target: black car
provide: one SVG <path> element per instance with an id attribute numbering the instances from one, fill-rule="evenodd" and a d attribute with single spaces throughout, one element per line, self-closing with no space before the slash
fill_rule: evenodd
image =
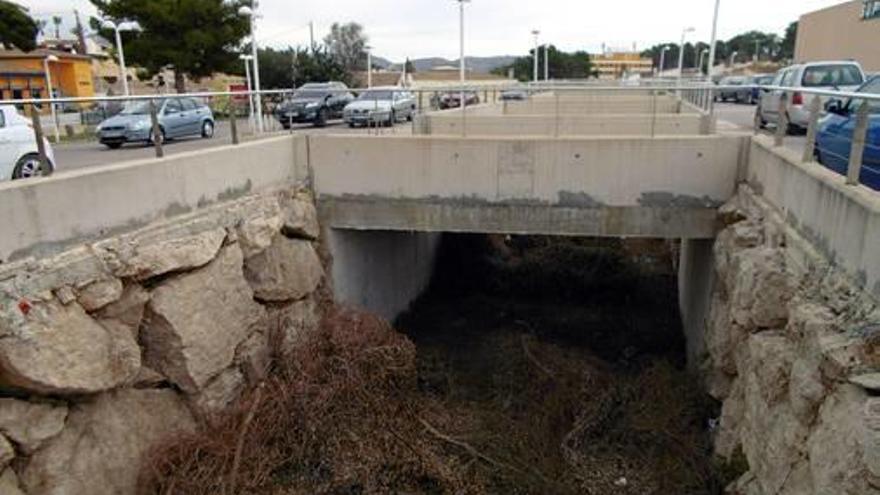
<path id="1" fill-rule="evenodd" d="M 318 127 L 323 127 L 329 120 L 342 118 L 344 108 L 355 99 L 353 95 L 345 84 L 337 82 L 311 83 L 303 85 L 290 97 L 281 102 L 274 111 L 275 118 L 280 122 L 285 129 L 289 129 L 294 123 L 311 123 Z"/>

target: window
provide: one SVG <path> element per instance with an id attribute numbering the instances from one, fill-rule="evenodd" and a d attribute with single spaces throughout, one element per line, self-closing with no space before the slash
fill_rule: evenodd
<path id="1" fill-rule="evenodd" d="M 857 66 L 849 64 L 839 64 L 835 65 L 809 66 L 804 72 L 802 84 L 805 87 L 827 87 L 850 86 L 857 86 L 862 84 L 864 80 L 861 70 Z"/>
<path id="2" fill-rule="evenodd" d="M 867 20 L 870 19 L 880 18 L 880 0 L 863 0 L 863 19 Z"/>
<path id="3" fill-rule="evenodd" d="M 181 100 L 181 104 L 184 111 L 188 111 L 197 109 L 198 107 L 196 101 L 190 98 L 186 98 Z"/>
<path id="4" fill-rule="evenodd" d="M 182 110 L 182 106 L 179 100 L 173 99 L 174 100 L 169 100 L 165 108 L 164 113 L 167 115 L 180 113 Z"/>
<path id="5" fill-rule="evenodd" d="M 788 70 L 786 71 L 785 71 L 782 77 L 781 86 L 788 87 L 792 86 L 793 77 L 795 72 L 794 70 Z"/>

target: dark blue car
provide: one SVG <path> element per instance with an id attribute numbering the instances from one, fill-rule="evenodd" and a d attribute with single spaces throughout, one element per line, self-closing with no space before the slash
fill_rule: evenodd
<path id="1" fill-rule="evenodd" d="M 857 110 L 861 100 L 855 102 L 851 100 L 846 102 L 838 101 L 829 102 L 827 115 L 823 116 L 819 123 L 815 153 L 818 160 L 824 166 L 846 176 L 850 157 Z M 861 183 L 880 192 L 880 101 L 871 101 L 868 130 L 861 174 Z M 880 76 L 875 76 L 860 87 L 857 92 L 861 93 L 880 94 Z"/>

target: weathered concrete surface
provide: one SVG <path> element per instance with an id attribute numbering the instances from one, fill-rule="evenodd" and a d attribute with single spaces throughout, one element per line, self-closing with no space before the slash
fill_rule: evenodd
<path id="1" fill-rule="evenodd" d="M 772 147 L 772 138 L 757 135 L 752 141 L 747 172 L 748 183 L 764 198 L 779 211 L 787 214 L 787 221 L 820 250 L 824 255 L 844 269 L 875 295 L 880 297 L 880 234 L 880 198 L 877 193 L 863 186 L 847 186 L 843 177 L 815 163 L 801 163 L 799 155 L 788 149 Z"/>
<path id="2" fill-rule="evenodd" d="M 705 334 L 710 311 L 712 290 L 714 283 L 714 272 L 713 241 L 705 239 L 682 239 L 680 247 L 680 258 L 678 275 L 679 305 L 687 344 L 688 364 L 693 369 L 698 369 L 701 358 L 705 352 Z"/>
<path id="3" fill-rule="evenodd" d="M 418 117 L 414 126 L 415 134 L 461 136 L 464 125 L 468 136 L 513 136 L 524 137 L 557 136 L 567 137 L 578 136 L 633 136 L 698 135 L 705 134 L 707 127 L 703 116 L 696 114 L 607 114 L 561 115 L 558 119 L 552 115 L 520 115 L 498 116 L 469 115 L 464 121 L 460 115 L 450 114 L 437 115 L 429 113 Z"/>
<path id="4" fill-rule="evenodd" d="M 504 115 L 556 115 L 557 113 L 565 115 L 616 114 L 633 113 L 638 114 L 665 113 L 670 114 L 680 112 L 678 102 L 670 95 L 660 95 L 656 99 L 641 95 L 629 95 L 613 96 L 606 93 L 590 96 L 560 95 L 558 106 L 553 96 L 535 97 L 525 101 L 512 101 L 502 105 Z"/>
<path id="5" fill-rule="evenodd" d="M 46 179 L 0 184 L 0 218 L 4 218 L 3 234 L 0 238 L 0 261 L 6 262 L 30 255 L 40 256 L 59 252 L 65 248 L 90 240 L 141 227 L 157 219 L 170 218 L 215 203 L 270 189 L 279 189 L 307 176 L 305 157 L 305 137 L 284 136 L 255 142 L 178 154 L 158 160 L 150 159 L 61 174 Z"/>

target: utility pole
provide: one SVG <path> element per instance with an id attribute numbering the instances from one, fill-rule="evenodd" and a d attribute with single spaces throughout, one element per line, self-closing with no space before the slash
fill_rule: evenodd
<path id="1" fill-rule="evenodd" d="M 755 42 L 756 46 L 754 56 L 753 58 L 754 62 L 758 62 L 760 59 L 759 52 L 760 54 L 760 44 L 761 44 L 760 40 L 756 40 Z"/>
<path id="2" fill-rule="evenodd" d="M 711 79 L 716 57 L 717 33 L 718 20 L 720 5 L 720 0 L 716 0 L 710 45 L 710 49 L 707 73 L 711 81 Z"/>
<path id="3" fill-rule="evenodd" d="M 309 23 L 310 39 L 310 48 L 312 53 L 314 54 L 315 50 L 314 28 L 314 24 L 311 20 Z"/>
<path id="4" fill-rule="evenodd" d="M 533 75 L 533 79 L 536 84 L 539 78 L 539 68 L 538 70 L 539 62 L 539 48 L 538 39 L 540 32 L 539 30 L 533 30 L 532 34 L 534 37 L 534 52 Z"/>
<path id="5" fill-rule="evenodd" d="M 78 49 L 79 54 L 84 55 L 88 55 L 88 49 L 86 43 L 85 37 L 85 33 L 80 17 L 78 10 L 74 9 L 75 18 L 76 22 L 76 26 L 75 30 L 79 46 Z"/>
<path id="6" fill-rule="evenodd" d="M 544 80 L 549 82 L 549 44 L 545 43 L 544 48 Z"/>

